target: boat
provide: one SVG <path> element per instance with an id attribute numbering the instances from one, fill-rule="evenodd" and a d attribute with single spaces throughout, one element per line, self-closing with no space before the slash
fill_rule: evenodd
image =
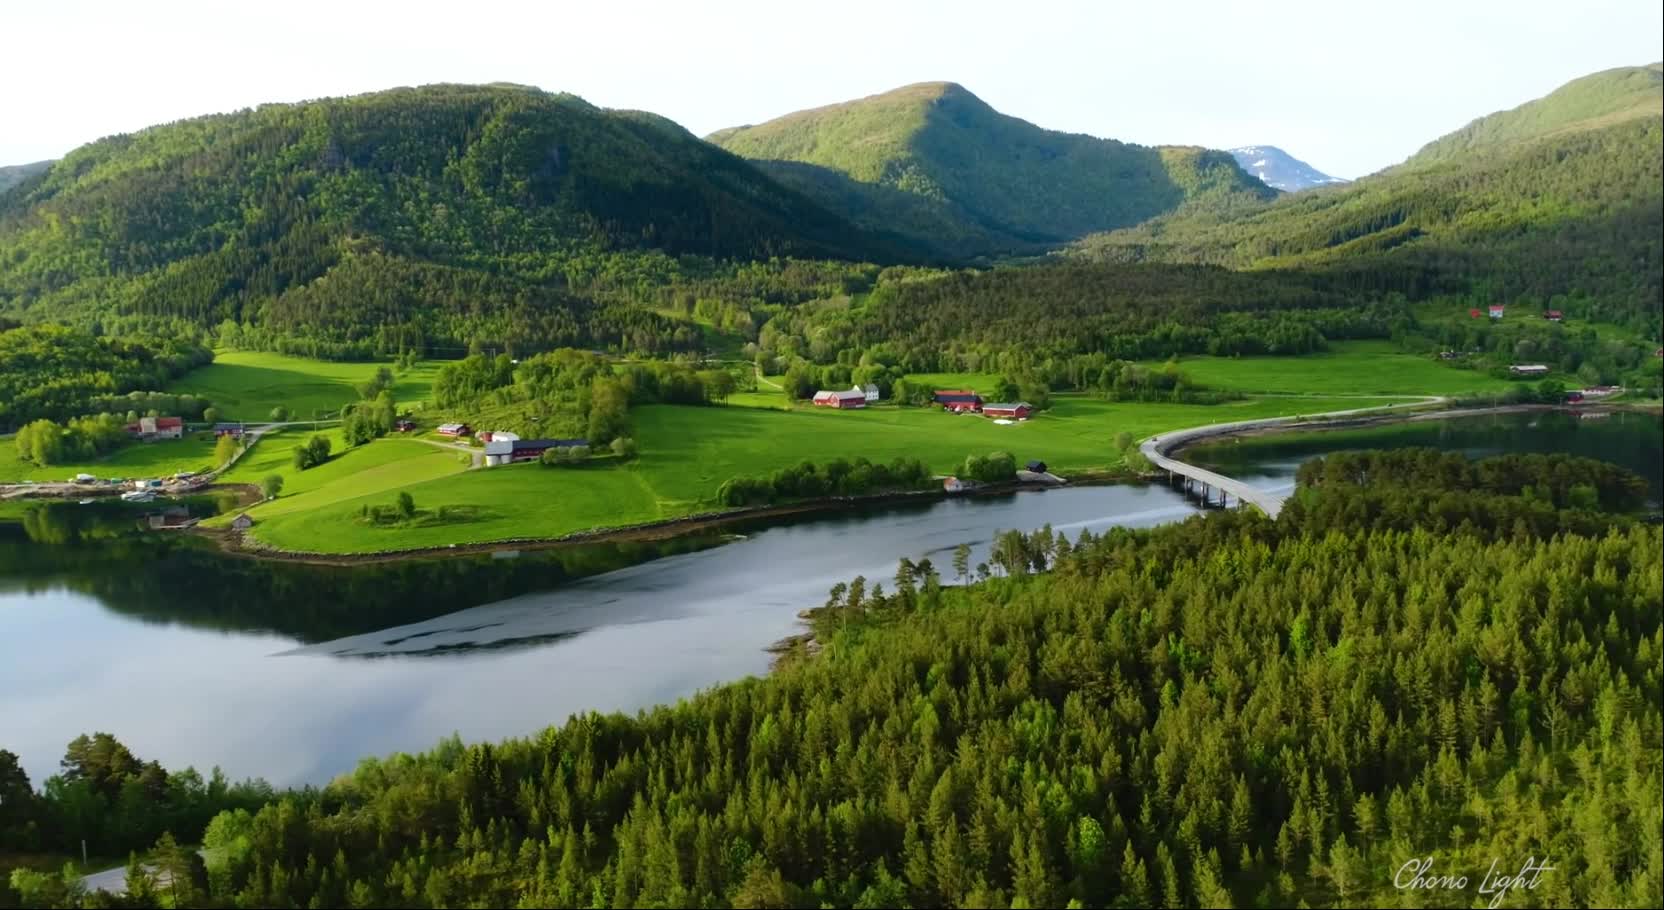
<path id="1" fill-rule="evenodd" d="M 147 490 L 141 490 L 137 491 L 132 491 L 121 494 L 121 499 L 126 502 L 140 503 L 153 501 L 155 498 L 155 494 Z"/>
<path id="2" fill-rule="evenodd" d="M 88 505 L 93 503 L 95 501 L 92 499 L 83 499 L 79 501 L 79 505 Z"/>

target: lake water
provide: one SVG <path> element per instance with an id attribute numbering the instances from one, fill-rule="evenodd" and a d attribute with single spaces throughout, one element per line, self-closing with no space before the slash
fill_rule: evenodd
<path id="1" fill-rule="evenodd" d="M 262 776 L 278 785 L 325 781 L 367 755 L 427 749 L 453 731 L 468 741 L 529 734 L 579 711 L 631 711 L 768 669 L 767 646 L 799 630 L 798 611 L 823 603 L 830 586 L 860 574 L 889 585 L 898 558 L 930 559 L 946 578 L 954 546 L 971 543 L 975 565 L 998 530 L 1051 527 L 1070 534 L 1117 525 L 1147 526 L 1183 518 L 1194 511 L 1178 492 L 1159 486 L 1118 485 L 889 506 L 748 529 L 730 543 L 712 532 L 664 544 L 611 545 L 339 569 L 276 564 L 224 557 L 181 537 L 132 533 L 132 512 L 66 504 L 0 525 L 0 746 L 18 753 L 36 784 L 55 771 L 67 741 L 84 732 L 105 731 L 169 767 L 220 765 L 231 777 Z M 1290 486 L 1298 463 L 1323 451 L 1367 445 L 1434 445 L 1480 454 L 1503 450 L 1573 451 L 1617 461 L 1648 476 L 1656 497 L 1661 484 L 1659 420 L 1631 414 L 1585 422 L 1528 414 L 1525 418 L 1488 418 L 1212 445 L 1188 456 L 1274 488 Z"/>

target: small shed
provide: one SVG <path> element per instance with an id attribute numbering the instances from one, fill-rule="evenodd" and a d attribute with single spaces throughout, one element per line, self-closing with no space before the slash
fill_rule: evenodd
<path id="1" fill-rule="evenodd" d="M 954 493 L 961 492 L 967 489 L 967 485 L 957 477 L 949 476 L 943 482 L 944 491 L 948 493 Z"/>
<path id="2" fill-rule="evenodd" d="M 245 531 L 254 525 L 254 520 L 246 513 L 241 513 L 231 521 L 230 527 L 235 531 Z"/>
<path id="3" fill-rule="evenodd" d="M 1047 473 L 1047 466 L 1045 462 L 1041 460 L 1036 459 L 1027 461 L 1026 470 L 1036 473 Z"/>
<path id="4" fill-rule="evenodd" d="M 1563 321 L 1563 315 L 1561 310 L 1549 310 L 1545 311 L 1544 318 L 1549 321 L 1558 323 Z"/>
<path id="5" fill-rule="evenodd" d="M 1516 376 L 1545 376 L 1551 371 L 1547 365 L 1537 364 L 1524 364 L 1522 365 L 1513 365 L 1509 367 L 1510 373 Z"/>

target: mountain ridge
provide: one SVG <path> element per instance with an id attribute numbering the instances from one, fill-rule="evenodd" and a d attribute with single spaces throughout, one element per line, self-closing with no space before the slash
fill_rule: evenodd
<path id="1" fill-rule="evenodd" d="M 1202 190 L 1227 206 L 1237 197 L 1266 200 L 1275 193 L 1243 172 L 1226 153 L 1181 146 L 1142 146 L 1080 134 L 1048 130 L 998 111 L 957 82 L 923 82 L 852 100 L 793 112 L 756 125 L 729 128 L 710 133 L 706 139 L 752 160 L 791 162 L 835 171 L 854 183 L 887 187 L 931 201 L 940 217 L 960 219 L 1025 246 L 1062 243 L 1091 231 L 1135 224 L 1181 207 Z"/>
<path id="2" fill-rule="evenodd" d="M 1320 186 L 1347 184 L 1349 180 L 1328 175 L 1274 145 L 1258 145 L 1235 148 L 1228 150 L 1244 170 L 1274 188 L 1286 192 L 1295 192 Z"/>
<path id="3" fill-rule="evenodd" d="M 1524 102 L 1516 107 L 1479 117 L 1460 128 L 1431 141 L 1396 168 L 1413 168 L 1427 166 L 1461 154 L 1494 150 L 1516 143 L 1566 132 L 1584 130 L 1649 116 L 1664 116 L 1664 62 L 1642 66 L 1616 67 L 1573 79 L 1544 96 Z"/>

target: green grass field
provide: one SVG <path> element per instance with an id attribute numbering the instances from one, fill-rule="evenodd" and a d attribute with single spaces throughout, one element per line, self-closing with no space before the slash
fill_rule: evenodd
<path id="1" fill-rule="evenodd" d="M 1335 342 L 1329 352 L 1292 357 L 1240 357 L 1189 356 L 1178 360 L 1180 367 L 1194 382 L 1212 389 L 1291 394 L 1336 395 L 1457 395 L 1466 393 L 1504 391 L 1512 384 L 1481 372 L 1449 366 L 1421 355 L 1404 353 L 1385 341 Z M 1160 368 L 1161 362 L 1149 362 L 1145 367 Z"/>
<path id="2" fill-rule="evenodd" d="M 875 462 L 917 456 L 942 473 L 952 471 L 967 455 L 1009 450 L 1021 461 L 1038 458 L 1062 474 L 1120 466 L 1113 438 L 1123 430 L 1136 438 L 1204 423 L 1339 410 L 1387 402 L 1367 399 L 1272 398 L 1207 405 L 1111 403 L 1080 395 L 1061 395 L 1052 410 L 1028 422 L 1003 426 L 981 417 L 949 415 L 937 409 L 888 407 L 846 412 L 806 408 L 785 411 L 744 407 L 645 406 L 632 411 L 641 457 L 623 465 L 596 464 L 579 470 L 512 465 L 462 472 L 455 454 L 409 440 L 381 440 L 296 477 L 284 467 L 293 438 L 260 457 L 292 478 L 282 498 L 250 509 L 257 539 L 279 547 L 318 552 L 363 552 L 522 538 L 552 537 L 595 528 L 618 527 L 709 510 L 719 484 L 736 475 L 763 475 L 799 461 L 863 456 Z M 385 529 L 362 525 L 354 517 L 363 504 L 390 504 L 397 489 L 409 490 L 421 510 L 451 505 L 478 507 L 477 520 L 423 528 Z M 269 472 L 257 458 L 233 473 L 252 482 Z"/>
<path id="3" fill-rule="evenodd" d="M 260 505 L 257 515 L 270 516 L 305 512 L 363 496 L 386 493 L 464 471 L 470 462 L 469 455 L 406 439 L 388 438 L 343 451 L 339 430 L 329 432 L 334 453 L 327 462 L 304 471 L 293 468 L 292 450 L 315 434 L 308 432 L 284 432 L 263 440 L 221 479 L 228 483 L 257 483 L 272 473 L 284 477 L 283 491 L 276 500 Z M 219 524 L 229 520 L 228 516 L 218 516 Z"/>
<path id="4" fill-rule="evenodd" d="M 285 405 L 295 420 L 312 419 L 316 413 L 337 411 L 346 403 L 358 400 L 355 384 L 371 379 L 379 367 L 391 364 L 327 362 L 259 352 L 228 352 L 217 355 L 214 363 L 193 371 L 168 386 L 168 392 L 195 394 L 209 399 L 225 418 L 251 421 L 267 419 L 274 406 Z M 402 406 L 427 400 L 439 364 L 424 361 L 408 372 L 396 373 L 395 398 Z"/>
<path id="5" fill-rule="evenodd" d="M 134 479 L 164 477 L 183 471 L 203 471 L 213 468 L 214 439 L 209 433 L 188 434 L 184 439 L 130 444 L 102 458 L 87 461 L 39 467 L 19 457 L 13 436 L 0 436 L 0 482 L 32 481 L 41 482 L 65 482 L 78 473 L 90 473 L 102 479 L 116 477 Z"/>

